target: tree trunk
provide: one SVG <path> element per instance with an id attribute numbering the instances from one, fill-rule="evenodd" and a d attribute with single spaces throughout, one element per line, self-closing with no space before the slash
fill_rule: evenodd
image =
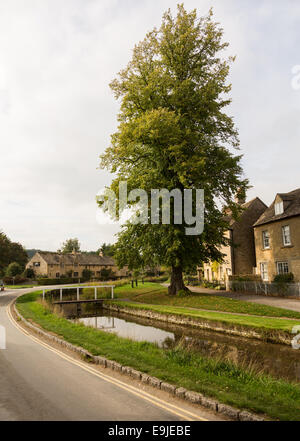
<path id="1" fill-rule="evenodd" d="M 185 287 L 183 279 L 182 269 L 183 268 L 179 267 L 172 266 L 171 277 L 171 282 L 169 288 L 168 286 L 168 291 L 169 295 L 175 295 L 179 292 L 177 291 L 183 290 L 188 291 L 188 288 Z"/>

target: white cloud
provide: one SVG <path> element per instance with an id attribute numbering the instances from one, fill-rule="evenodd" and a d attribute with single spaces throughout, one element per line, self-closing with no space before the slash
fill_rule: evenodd
<path id="1" fill-rule="evenodd" d="M 160 23 L 162 14 L 169 7 L 175 9 L 177 1 L 165 0 L 158 2 L 147 0 L 53 0 L 33 1 L 11 0 L 0 4 L 0 139 L 1 161 L 0 186 L 0 226 L 12 239 L 22 241 L 26 246 L 56 250 L 65 238 L 78 236 L 84 249 L 96 249 L 101 242 L 112 240 L 117 227 L 97 224 L 95 197 L 98 189 L 111 181 L 108 173 L 97 169 L 99 156 L 109 144 L 110 135 L 115 130 L 118 107 L 107 85 L 128 61 L 134 44 L 143 38 L 146 32 Z M 199 1 L 187 0 L 184 5 L 189 9 L 197 7 L 200 14 L 205 14 L 213 3 L 216 17 L 225 29 L 225 37 L 231 43 L 230 52 L 238 56 L 232 70 L 233 100 L 230 113 L 234 115 L 240 134 L 245 172 L 254 187 L 248 197 L 259 195 L 269 204 L 277 192 L 288 191 L 298 187 L 298 166 L 300 155 L 298 147 L 300 92 L 291 89 L 291 68 L 299 63 L 299 32 L 300 4 L 291 0 L 286 2 L 267 0 L 259 2 L 232 0 Z"/>

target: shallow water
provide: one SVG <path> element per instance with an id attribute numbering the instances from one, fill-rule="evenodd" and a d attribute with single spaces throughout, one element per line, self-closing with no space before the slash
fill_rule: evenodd
<path id="1" fill-rule="evenodd" d="M 252 339 L 227 335 L 220 333 L 192 328 L 187 326 L 173 325 L 166 322 L 137 317 L 122 313 L 117 313 L 102 309 L 100 305 L 82 304 L 80 311 L 74 305 L 64 305 L 61 310 L 65 316 L 73 321 L 78 321 L 106 332 L 114 333 L 119 336 L 137 341 L 145 341 L 158 344 L 162 348 L 172 348 L 178 344 L 192 349 L 204 356 L 231 361 L 242 367 L 251 367 L 257 372 L 269 373 L 278 378 L 283 378 L 300 383 L 300 350 L 295 350 L 286 345 L 274 344 Z"/>

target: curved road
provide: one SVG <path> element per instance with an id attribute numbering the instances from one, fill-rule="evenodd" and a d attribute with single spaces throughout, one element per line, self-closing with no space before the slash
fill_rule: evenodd
<path id="1" fill-rule="evenodd" d="M 129 380 L 110 376 L 109 370 L 100 371 L 90 365 L 62 353 L 58 350 L 53 350 L 46 344 L 40 343 L 37 338 L 28 336 L 13 323 L 8 316 L 7 307 L 11 301 L 19 295 L 32 290 L 7 291 L 0 294 L 0 324 L 6 328 L 6 350 L 0 350 L 0 420 L 36 420 L 40 421 L 59 420 L 90 420 L 115 421 L 134 420 L 138 421 L 155 420 L 162 420 L 166 421 L 190 419 L 195 420 L 210 420 L 223 419 L 203 409 L 186 404 L 159 391 L 155 392 L 148 389 L 148 393 Z"/>

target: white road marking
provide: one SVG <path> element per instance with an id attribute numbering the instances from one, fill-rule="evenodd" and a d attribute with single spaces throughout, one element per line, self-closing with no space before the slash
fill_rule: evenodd
<path id="1" fill-rule="evenodd" d="M 76 360 L 69 356 L 36 338 L 18 324 L 13 317 L 10 310 L 11 306 L 15 300 L 12 300 L 7 307 L 7 314 L 10 321 L 15 328 L 16 328 L 26 336 L 36 343 L 44 347 L 69 362 L 79 367 L 103 380 L 121 388 L 167 411 L 185 420 L 190 421 L 196 420 L 201 421 L 208 421 L 208 420 L 194 413 L 172 404 L 165 401 L 137 388 L 107 375 L 99 372 L 95 369 L 87 365 L 86 363 Z"/>

